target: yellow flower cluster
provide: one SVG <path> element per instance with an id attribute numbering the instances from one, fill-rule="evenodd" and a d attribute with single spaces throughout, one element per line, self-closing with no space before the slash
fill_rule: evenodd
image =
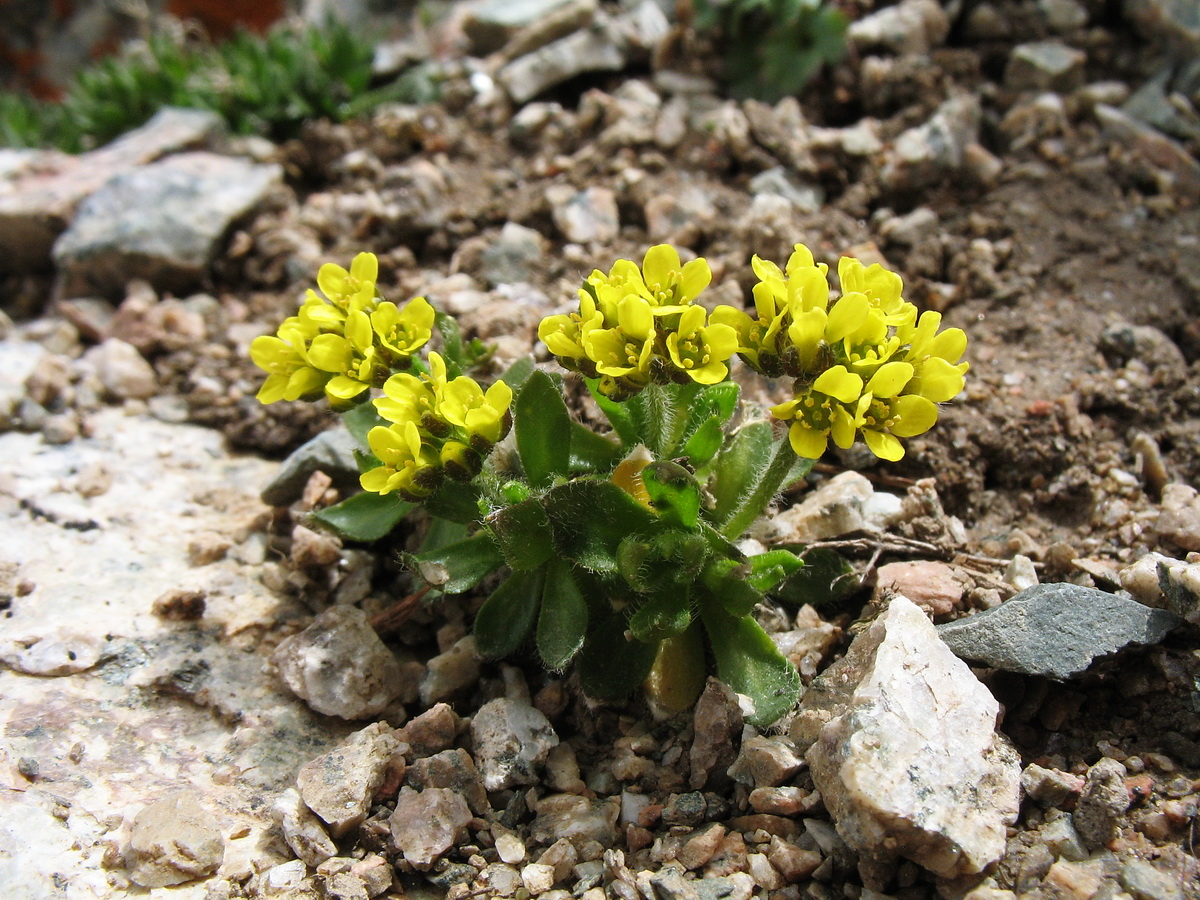
<path id="1" fill-rule="evenodd" d="M 377 296 L 378 259 L 373 253 L 360 253 L 354 258 L 349 271 L 330 262 L 319 269 L 317 281 L 323 297 L 310 289 L 297 315 L 287 318 L 273 335 L 258 336 L 250 345 L 251 359 L 269 375 L 256 396 L 262 402 L 316 398 L 323 392 L 336 408 L 352 404 L 393 369 L 407 364 L 412 355 L 430 340 L 435 314 L 432 306 L 422 297 L 414 298 L 402 308 Z"/>
<path id="2" fill-rule="evenodd" d="M 383 385 L 383 396 L 373 401 L 379 415 L 391 424 L 370 429 L 367 444 L 382 464 L 365 472 L 359 480 L 365 490 L 380 494 L 397 493 L 404 499 L 416 501 L 428 496 L 438 488 L 444 475 L 466 481 L 479 473 L 483 458 L 511 429 L 511 387 L 499 380 L 485 391 L 467 375 L 448 380 L 445 362 L 438 353 L 429 353 L 429 372 L 418 376 L 407 373 L 393 374 Z"/>
<path id="3" fill-rule="evenodd" d="M 849 448 L 860 434 L 874 455 L 893 462 L 905 455 L 901 439 L 923 434 L 937 421 L 938 403 L 950 400 L 962 390 L 968 363 L 960 361 L 967 344 L 966 334 L 958 327 L 939 331 L 941 314 L 930 310 L 918 316 L 916 306 L 903 299 L 901 277 L 877 264 L 866 267 L 858 260 L 843 256 L 838 266 L 842 295 L 831 304 L 826 265 L 816 264 L 808 248 L 798 243 L 784 269 L 755 255 L 751 264 L 759 280 L 753 290 L 756 316 L 728 307 L 717 308 L 711 319 L 735 329 L 738 355 L 753 368 L 770 377 L 794 377 L 793 398 L 771 408 L 772 415 L 790 422 L 789 441 L 798 456 L 817 459 L 825 452 L 830 436 L 839 448 Z"/>
<path id="4" fill-rule="evenodd" d="M 728 361 L 738 349 L 737 333 L 730 325 L 720 323 L 694 300 L 713 278 L 707 261 L 701 258 L 682 265 L 677 251 L 669 245 L 656 245 L 648 250 L 640 267 L 633 260 L 619 259 L 607 274 L 594 269 L 579 291 L 579 312 L 547 317 L 541 321 L 537 334 L 564 367 L 598 379 L 601 392 L 614 399 L 624 399 L 638 392 L 651 383 L 692 382 L 707 385 L 722 381 L 728 375 Z"/>

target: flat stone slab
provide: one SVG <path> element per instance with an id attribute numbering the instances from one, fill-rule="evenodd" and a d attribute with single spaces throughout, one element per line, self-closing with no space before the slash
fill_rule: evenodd
<path id="1" fill-rule="evenodd" d="M 279 166 L 254 164 L 242 159 L 200 152 L 180 154 L 115 176 L 82 203 L 72 223 L 53 246 L 53 259 L 63 275 L 63 295 L 119 294 L 131 278 L 143 278 L 159 290 L 180 293 L 201 287 L 207 268 L 233 224 L 254 209 L 283 175 Z"/>
<path id="2" fill-rule="evenodd" d="M 1153 609 L 1126 597 L 1074 584 L 1060 583 L 1036 585 L 1020 592 L 998 607 L 938 627 L 938 635 L 958 657 L 1008 671 L 1063 680 L 1086 671 L 1094 660 L 1131 645 L 1149 645 L 1157 643 L 1184 619 L 1166 610 Z"/>
<path id="3" fill-rule="evenodd" d="M 0 883 L 5 897 L 64 897 L 56 883 L 70 883 L 70 896 L 123 897 L 128 887 L 124 868 L 106 869 L 102 863 L 109 845 L 123 853 L 136 817 L 153 802 L 182 789 L 215 820 L 225 846 L 223 875 L 284 861 L 269 847 L 270 797 L 293 784 L 299 768 L 354 729 L 315 715 L 266 671 L 260 646 L 276 627 L 307 614 L 298 602 L 269 592 L 259 581 L 266 541 L 253 522 L 268 511 L 257 495 L 278 464 L 226 452 L 219 433 L 195 426 L 170 424 L 112 407 L 93 414 L 94 435 L 63 446 L 45 445 L 38 434 L 0 434 L 0 565 L 21 585 L 0 623 L 0 642 L 48 652 L 23 656 L 20 671 L 0 664 Z M 205 613 L 197 621 L 177 622 L 151 614 L 156 600 L 173 591 L 203 592 Z M 200 566 L 189 560 L 188 545 L 205 534 L 225 536 L 232 544 L 223 558 Z M 109 471 L 112 486 L 98 496 L 86 497 L 86 472 Z M 75 651 L 78 670 L 57 677 L 55 646 Z M 195 880 L 171 889 L 174 899 L 202 900 L 207 888 Z"/>

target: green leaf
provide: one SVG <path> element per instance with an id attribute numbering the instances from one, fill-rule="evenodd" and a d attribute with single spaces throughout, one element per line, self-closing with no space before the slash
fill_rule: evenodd
<path id="1" fill-rule="evenodd" d="M 368 446 L 367 435 L 372 428 L 378 426 L 385 426 L 390 424 L 381 417 L 373 403 L 365 402 L 352 407 L 341 414 L 341 418 L 354 438 L 364 448 Z"/>
<path id="2" fill-rule="evenodd" d="M 763 421 L 756 421 L 744 425 L 734 434 L 717 459 L 714 476 L 709 485 L 709 490 L 716 503 L 708 516 L 718 529 L 734 516 L 744 498 L 751 493 L 769 462 L 774 438 L 771 423 Z"/>
<path id="3" fill-rule="evenodd" d="M 691 530 L 697 527 L 700 504 L 700 487 L 691 473 L 677 463 L 661 460 L 649 464 L 641 472 L 644 486 L 650 497 L 651 506 L 660 516 L 665 523 Z"/>
<path id="4" fill-rule="evenodd" d="M 560 389 L 545 372 L 538 371 L 530 375 L 515 402 L 514 423 L 518 452 L 527 478 L 534 487 L 547 487 L 555 476 L 565 477 L 569 474 L 570 462 L 571 420 Z"/>
<path id="5" fill-rule="evenodd" d="M 806 552 L 803 558 L 804 567 L 787 577 L 771 594 L 779 600 L 797 605 L 809 604 L 815 607 L 830 605 L 843 599 L 859 587 L 859 581 L 852 565 L 832 549 L 818 548 Z"/>
<path id="6" fill-rule="evenodd" d="M 753 422 L 740 429 L 718 457 L 714 481 L 710 488 L 715 500 L 714 508 L 708 513 L 710 519 L 724 536 L 732 540 L 736 539 L 765 511 L 781 488 L 807 473 L 811 468 L 812 460 L 798 460 L 786 437 L 774 441 L 771 425 L 767 422 Z"/>
<path id="7" fill-rule="evenodd" d="M 446 363 L 448 379 L 452 379 L 462 374 L 465 366 L 463 343 L 459 326 L 456 319 L 449 314 L 439 311 L 435 311 L 435 326 L 442 336 L 443 342 L 443 351 L 442 355 Z"/>
<path id="8" fill-rule="evenodd" d="M 490 574 L 504 564 L 504 558 L 499 548 L 489 534 L 481 533 L 470 538 L 447 545 L 430 552 L 404 555 L 405 564 L 416 570 L 423 580 L 447 594 L 463 593 L 475 587 Z"/>
<path id="9" fill-rule="evenodd" d="M 554 552 L 553 537 L 544 507 L 539 499 L 531 499 L 499 510 L 488 517 L 486 521 L 502 551 L 510 568 L 521 571 L 534 569 L 550 559 Z"/>
<path id="10" fill-rule="evenodd" d="M 480 518 L 478 489 L 469 483 L 446 479 L 436 493 L 422 501 L 421 505 L 432 514 L 462 524 L 476 523 Z"/>
<path id="11" fill-rule="evenodd" d="M 746 720 L 760 729 L 770 725 L 792 709 L 800 696 L 801 682 L 794 665 L 781 654 L 765 631 L 749 616 L 736 617 L 731 615 L 716 601 L 701 602 L 701 614 L 715 658 L 718 677 L 736 691 L 751 698 L 756 709 Z"/>
<path id="12" fill-rule="evenodd" d="M 448 520 L 438 516 L 428 516 L 428 522 L 419 552 L 424 553 L 435 551 L 466 539 L 469 535 L 469 530 L 466 525 Z"/>
<path id="13" fill-rule="evenodd" d="M 477 613 L 474 628 L 477 652 L 485 659 L 499 659 L 514 653 L 527 638 L 537 617 L 545 574 L 544 568 L 526 572 L 514 572 L 485 601 Z"/>
<path id="14" fill-rule="evenodd" d="M 506 383 L 515 393 L 520 389 L 536 370 L 536 365 L 532 356 L 527 355 L 514 361 L 504 373 L 500 375 L 500 380 Z"/>
<path id="15" fill-rule="evenodd" d="M 602 701 L 616 701 L 622 699 L 641 685 L 648 675 L 655 660 L 656 649 L 654 645 L 626 638 L 627 622 L 623 613 L 612 612 L 590 630 L 577 662 L 581 686 L 586 696 Z"/>
<path id="16" fill-rule="evenodd" d="M 689 592 L 684 585 L 673 585 L 645 600 L 629 620 L 629 628 L 635 638 L 640 641 L 657 645 L 659 641 L 682 634 L 690 624 L 692 619 L 692 610 Z"/>
<path id="17" fill-rule="evenodd" d="M 688 439 L 683 448 L 682 453 L 695 467 L 699 468 L 710 462 L 720 449 L 724 439 L 724 432 L 721 420 L 714 416 L 705 421 Z"/>
<path id="18" fill-rule="evenodd" d="M 683 429 L 675 444 L 683 446 L 682 454 L 688 456 L 696 466 L 702 465 L 710 459 L 719 448 L 724 426 L 728 423 L 736 406 L 740 391 L 736 383 L 727 381 L 705 387 L 697 393 L 690 405 Z M 713 433 L 717 435 L 717 444 L 702 460 L 687 449 L 702 429 L 710 436 L 700 439 L 700 444 L 695 448 L 698 452 L 711 443 Z"/>
<path id="19" fill-rule="evenodd" d="M 614 468 L 620 457 L 620 446 L 608 437 L 598 434 L 590 428 L 578 422 L 572 421 L 571 426 L 570 455 L 570 470 L 572 474 L 606 474 Z"/>
<path id="20" fill-rule="evenodd" d="M 701 575 L 702 582 L 712 598 L 718 601 L 730 615 L 741 617 L 750 614 L 756 605 L 763 600 L 763 595 L 748 583 L 745 576 L 750 564 L 738 560 L 725 558 L 718 560 L 709 565 Z"/>
<path id="21" fill-rule="evenodd" d="M 778 584 L 789 576 L 804 568 L 806 562 L 789 550 L 777 549 L 749 557 L 750 574 L 747 579 L 751 586 L 764 594 L 769 592 Z"/>
<path id="22" fill-rule="evenodd" d="M 578 479 L 550 489 L 543 498 L 556 549 L 563 555 L 589 570 L 611 574 L 617 571 L 617 549 L 623 539 L 632 534 L 651 534 L 661 529 L 661 524 L 656 516 L 610 480 Z"/>
<path id="23" fill-rule="evenodd" d="M 612 400 L 598 390 L 599 379 L 586 378 L 585 381 L 593 398 L 610 423 L 621 440 L 622 448 L 628 448 L 632 447 L 641 441 L 638 430 L 626 405 Z"/>
<path id="24" fill-rule="evenodd" d="M 537 648 L 543 663 L 547 668 L 555 671 L 564 669 L 582 648 L 586 635 L 589 615 L 587 603 L 572 573 L 572 567 L 568 561 L 556 557 L 547 567 L 536 636 Z"/>
<path id="25" fill-rule="evenodd" d="M 343 538 L 355 541 L 369 542 L 378 540 L 390 533 L 393 529 L 415 506 L 392 494 L 385 495 L 364 491 L 331 506 L 313 513 L 312 518 L 336 531 Z"/>

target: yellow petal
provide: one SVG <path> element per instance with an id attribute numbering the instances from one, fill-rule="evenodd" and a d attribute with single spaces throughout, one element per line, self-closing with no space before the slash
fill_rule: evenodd
<path id="1" fill-rule="evenodd" d="M 347 294 L 347 281 L 350 274 L 342 267 L 333 263 L 326 263 L 319 268 L 317 278 L 318 285 L 322 292 L 333 301 Z"/>
<path id="2" fill-rule="evenodd" d="M 349 341 L 340 335 L 330 334 L 322 334 L 313 339 L 308 352 L 308 357 L 311 364 L 317 368 L 332 373 L 343 373 L 349 368 L 353 361 L 353 349 Z"/>
<path id="3" fill-rule="evenodd" d="M 889 362 L 879 368 L 867 383 L 865 390 L 877 398 L 888 399 L 897 396 L 904 387 L 912 378 L 914 371 L 913 366 L 904 362 Z"/>
<path id="4" fill-rule="evenodd" d="M 862 395 L 863 387 L 863 379 L 856 374 L 849 372 L 844 365 L 837 365 L 820 374 L 813 384 L 814 389 L 835 398 L 843 403 L 854 403 Z"/>
<path id="5" fill-rule="evenodd" d="M 389 493 L 392 489 L 390 482 L 395 472 L 392 468 L 381 466 L 372 469 L 360 475 L 360 485 L 366 491 L 381 494 Z"/>
<path id="6" fill-rule="evenodd" d="M 349 313 L 346 320 L 345 335 L 354 349 L 363 352 L 373 345 L 373 331 L 370 317 L 363 311 L 357 310 Z"/>
<path id="7" fill-rule="evenodd" d="M 882 459 L 894 462 L 904 457 L 904 449 L 899 439 L 890 434 L 867 429 L 864 433 L 865 442 L 874 455 Z"/>
<path id="8" fill-rule="evenodd" d="M 843 406 L 839 406 L 834 409 L 831 427 L 831 435 L 836 445 L 843 450 L 848 449 L 853 445 L 857 430 L 857 426 L 852 415 Z"/>
<path id="9" fill-rule="evenodd" d="M 350 400 L 360 395 L 367 389 L 367 385 L 348 376 L 342 375 L 336 375 L 325 384 L 325 391 L 330 396 L 342 400 Z"/>
<path id="10" fill-rule="evenodd" d="M 830 343 L 834 343 L 842 339 L 859 328 L 867 317 L 870 304 L 865 294 L 855 292 L 843 295 L 829 311 L 829 318 L 825 330 L 825 338 Z"/>
<path id="11" fill-rule="evenodd" d="M 957 363 L 965 351 L 967 344 L 967 338 L 965 332 L 958 328 L 950 328 L 940 333 L 929 343 L 927 352 L 933 357 L 938 357 L 944 359 L 950 363 Z"/>
<path id="12" fill-rule="evenodd" d="M 289 380 L 287 376 L 279 374 L 270 374 L 266 379 L 255 396 L 260 403 L 268 404 L 285 399 L 285 391 Z"/>
<path id="13" fill-rule="evenodd" d="M 939 357 L 931 357 L 922 364 L 919 371 L 919 391 L 920 395 L 935 403 L 948 401 L 960 393 L 964 385 L 964 374 L 968 366 L 965 362 L 956 366 Z"/>
<path id="14" fill-rule="evenodd" d="M 792 424 L 789 430 L 789 442 L 797 456 L 809 459 L 819 459 L 824 453 L 827 447 L 828 441 L 827 435 L 823 432 L 816 431 L 808 427 L 797 419 Z"/>
<path id="15" fill-rule="evenodd" d="M 656 284 L 659 289 L 665 289 L 669 284 L 672 274 L 679 271 L 681 267 L 679 255 L 675 248 L 667 244 L 661 244 L 651 247 L 645 254 L 642 265 L 642 272 L 646 286 L 654 291 Z"/>
<path id="16" fill-rule="evenodd" d="M 363 252 L 356 255 L 351 264 L 350 273 L 351 277 L 361 282 L 367 282 L 374 283 L 378 276 L 378 260 L 375 254 L 368 252 Z"/>
<path id="17" fill-rule="evenodd" d="M 303 366 L 292 373 L 288 379 L 284 394 L 284 399 L 291 401 L 297 400 L 311 394 L 315 394 L 321 390 L 329 376 L 309 366 Z"/>
<path id="18" fill-rule="evenodd" d="M 621 300 L 618 307 L 618 323 L 627 336 L 643 341 L 649 339 L 654 329 L 654 319 L 650 305 L 645 299 L 636 295 L 629 295 Z"/>
<path id="19" fill-rule="evenodd" d="M 696 297 L 711 283 L 712 273 L 706 258 L 700 257 L 683 265 L 680 281 L 680 289 L 682 297 L 690 301 Z"/>
<path id="20" fill-rule="evenodd" d="M 922 396 L 906 395 L 896 399 L 892 404 L 891 413 L 896 420 L 889 430 L 899 437 L 912 437 L 926 432 L 937 422 L 938 410 L 936 404 Z"/>

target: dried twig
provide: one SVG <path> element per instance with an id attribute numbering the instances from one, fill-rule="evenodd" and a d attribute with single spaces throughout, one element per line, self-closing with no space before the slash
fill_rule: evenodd
<path id="1" fill-rule="evenodd" d="M 397 630 L 404 625 L 417 608 L 421 600 L 430 589 L 430 585 L 426 585 L 415 592 L 405 597 L 378 613 L 370 619 L 370 624 L 378 634 L 383 635 Z"/>

